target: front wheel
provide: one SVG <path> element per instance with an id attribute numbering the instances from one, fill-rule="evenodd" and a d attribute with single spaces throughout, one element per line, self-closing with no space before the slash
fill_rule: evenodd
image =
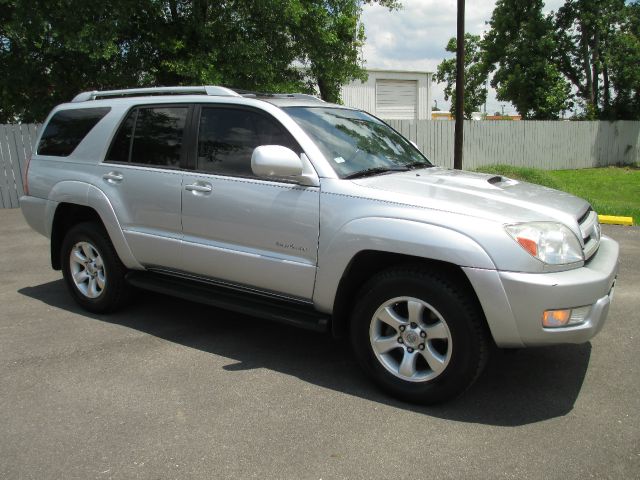
<path id="1" fill-rule="evenodd" d="M 88 222 L 76 225 L 70 229 L 64 239 L 61 250 L 61 262 L 64 279 L 70 292 L 78 304 L 85 309 L 95 313 L 106 313 L 115 310 L 123 304 L 127 298 L 128 286 L 124 277 L 126 269 L 118 257 L 107 233 L 102 226 L 96 223 Z"/>
<path id="2" fill-rule="evenodd" d="M 481 373 L 488 357 L 488 341 L 480 309 L 473 295 L 444 275 L 410 268 L 386 270 L 377 275 L 362 288 L 351 322 L 351 338 L 356 357 L 363 368 L 382 389 L 403 400 L 416 403 L 431 404 L 448 400 L 464 392 Z"/>

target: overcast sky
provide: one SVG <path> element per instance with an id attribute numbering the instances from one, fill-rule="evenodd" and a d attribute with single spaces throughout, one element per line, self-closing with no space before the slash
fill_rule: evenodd
<path id="1" fill-rule="evenodd" d="M 365 7 L 362 18 L 365 26 L 367 39 L 363 52 L 367 68 L 397 69 L 435 72 L 438 64 L 445 58 L 452 55 L 444 50 L 449 39 L 456 36 L 456 0 L 402 0 L 404 8 L 399 11 L 391 12 L 377 5 Z M 490 19 L 496 0 L 472 0 L 466 2 L 466 32 L 481 35 L 487 28 L 486 22 Z M 441 109 L 448 110 L 450 103 L 444 101 L 444 84 L 433 83 L 434 98 Z M 500 110 L 503 103 L 495 100 L 495 92 L 491 90 L 488 102 L 488 112 L 493 113 Z M 565 2 L 561 0 L 549 0 L 545 2 L 547 10 L 556 10 Z M 505 104 L 505 112 L 516 113 L 511 104 Z"/>

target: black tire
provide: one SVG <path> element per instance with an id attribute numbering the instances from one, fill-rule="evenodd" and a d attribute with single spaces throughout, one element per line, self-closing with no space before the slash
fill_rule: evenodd
<path id="1" fill-rule="evenodd" d="M 102 225 L 94 222 L 85 222 L 73 226 L 66 235 L 63 241 L 60 254 L 63 277 L 68 288 L 75 301 L 83 308 L 94 313 L 106 313 L 115 311 L 125 303 L 128 298 L 129 287 L 125 279 L 126 269 L 120 260 L 107 233 Z M 99 262 L 94 261 L 92 265 L 83 265 L 77 260 L 72 262 L 71 257 L 74 250 L 78 246 L 77 250 L 83 252 L 79 245 L 90 246 L 97 253 Z M 84 277 L 88 277 L 86 284 L 75 281 L 73 269 Z M 96 287 L 90 288 L 91 277 Z M 91 260 L 91 255 L 84 255 L 84 258 Z M 102 288 L 100 286 L 99 277 L 102 281 Z"/>
<path id="2" fill-rule="evenodd" d="M 455 398 L 469 388 L 478 377 L 486 364 L 489 353 L 489 339 L 482 312 L 475 297 L 466 286 L 460 286 L 443 274 L 408 267 L 389 269 L 375 276 L 361 289 L 351 319 L 351 339 L 356 358 L 362 367 L 378 386 L 388 393 L 407 402 L 423 404 L 435 404 Z M 402 369 L 404 358 L 416 360 L 407 361 L 408 368 Z M 410 318 L 419 318 L 419 322 L 409 322 Z M 409 314 L 409 308 L 418 313 Z M 390 328 L 388 320 L 396 326 Z M 397 347 L 392 340 L 398 340 Z M 426 337 L 421 340 L 415 336 Z M 400 320 L 407 323 L 395 323 Z"/>

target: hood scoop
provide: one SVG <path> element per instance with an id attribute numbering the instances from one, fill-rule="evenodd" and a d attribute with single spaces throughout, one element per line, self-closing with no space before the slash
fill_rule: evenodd
<path id="1" fill-rule="evenodd" d="M 504 178 L 500 176 L 494 176 L 487 179 L 487 181 L 488 183 L 493 185 L 504 182 Z"/>

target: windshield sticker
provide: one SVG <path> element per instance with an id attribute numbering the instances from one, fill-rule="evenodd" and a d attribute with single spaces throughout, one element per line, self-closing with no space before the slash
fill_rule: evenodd
<path id="1" fill-rule="evenodd" d="M 344 158 L 342 157 L 338 157 L 334 158 L 334 160 L 336 163 L 341 164 L 345 162 Z"/>

